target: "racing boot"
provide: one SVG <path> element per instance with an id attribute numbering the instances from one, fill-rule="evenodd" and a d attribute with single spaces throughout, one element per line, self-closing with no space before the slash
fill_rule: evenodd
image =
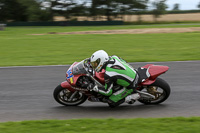
<path id="1" fill-rule="evenodd" d="M 125 102 L 129 104 L 133 104 L 134 102 L 140 98 L 140 94 L 139 93 L 136 93 L 129 95 L 125 98 Z"/>

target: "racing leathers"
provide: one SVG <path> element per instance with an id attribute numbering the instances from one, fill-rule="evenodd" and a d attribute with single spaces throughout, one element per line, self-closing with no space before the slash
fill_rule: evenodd
<path id="1" fill-rule="evenodd" d="M 99 92 L 99 93 L 108 97 L 108 103 L 113 106 L 116 106 L 124 102 L 125 97 L 133 93 L 133 92 L 137 86 L 139 77 L 136 71 L 127 63 L 122 59 L 116 56 L 111 56 L 108 62 L 107 61 L 105 65 L 103 68 L 105 69 L 105 73 L 104 77 L 105 81 L 105 88 L 95 86 L 95 91 Z M 121 87 L 119 90 L 119 88 L 117 89 L 113 87 L 117 85 Z"/>

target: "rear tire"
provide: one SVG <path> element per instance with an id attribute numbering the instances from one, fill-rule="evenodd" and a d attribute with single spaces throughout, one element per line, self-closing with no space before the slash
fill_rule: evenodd
<path id="1" fill-rule="evenodd" d="M 157 78 L 155 82 L 152 84 L 146 87 L 156 87 L 162 90 L 163 91 L 159 98 L 158 99 L 148 100 L 139 99 L 138 101 L 145 104 L 158 104 L 163 102 L 169 97 L 171 90 L 169 84 L 164 80 L 160 78 Z M 140 91 L 142 91 L 146 88 L 142 87 L 141 86 Z"/>
<path id="2" fill-rule="evenodd" d="M 59 103 L 66 106 L 76 106 L 81 104 L 87 100 L 87 96 L 82 93 L 78 92 L 75 94 L 73 99 L 70 99 L 70 95 L 71 97 L 74 92 L 70 92 L 68 89 L 64 88 L 60 85 L 58 85 L 55 89 L 53 93 L 54 99 Z"/>

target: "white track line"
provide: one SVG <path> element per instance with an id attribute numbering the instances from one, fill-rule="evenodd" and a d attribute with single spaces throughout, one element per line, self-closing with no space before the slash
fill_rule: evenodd
<path id="1" fill-rule="evenodd" d="M 72 65 L 42 65 L 40 66 L 12 66 L 4 67 L 0 67 L 0 69 L 11 68 L 11 69 L 14 68 L 34 68 L 49 67 L 64 67 L 64 66 L 68 67 Z M 160 62 L 130 62 L 129 64 L 146 63 L 146 64 L 151 63 L 174 63 L 172 62 L 177 63 L 185 63 L 183 62 L 188 63 L 194 63 L 194 62 L 198 63 L 199 62 L 200 64 L 200 60 L 196 60 L 198 61 L 174 61 Z"/>

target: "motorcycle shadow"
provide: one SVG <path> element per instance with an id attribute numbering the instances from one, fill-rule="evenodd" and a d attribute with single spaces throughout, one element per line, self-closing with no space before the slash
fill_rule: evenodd
<path id="1" fill-rule="evenodd" d="M 68 110 L 66 111 L 78 112 L 76 111 L 81 112 L 89 112 L 87 113 L 94 112 L 107 112 L 111 111 L 111 112 L 115 111 L 113 112 L 128 111 L 140 112 L 144 111 L 146 112 L 147 111 L 153 111 L 164 110 L 169 106 L 166 104 L 148 105 L 140 104 L 135 105 L 131 105 L 123 104 L 119 106 L 114 108 L 110 108 L 109 106 L 105 104 L 93 105 L 83 105 L 85 104 L 78 106 L 62 106 L 54 107 L 54 109 L 57 109 L 61 111 L 65 111 Z"/>
<path id="2" fill-rule="evenodd" d="M 114 108 L 110 108 L 108 105 L 104 104 L 99 104 L 95 105 L 94 103 L 92 104 L 85 104 L 78 106 L 58 106 L 53 108 L 53 110 L 51 110 L 51 114 L 53 111 L 54 116 L 56 116 L 56 118 L 67 119 L 71 119 L 90 118 L 139 118 L 158 117 L 165 117 L 169 115 L 169 110 L 171 110 L 170 106 L 169 104 L 149 105 L 140 104 L 134 105 L 129 105 L 125 104 L 121 105 L 118 107 Z"/>

